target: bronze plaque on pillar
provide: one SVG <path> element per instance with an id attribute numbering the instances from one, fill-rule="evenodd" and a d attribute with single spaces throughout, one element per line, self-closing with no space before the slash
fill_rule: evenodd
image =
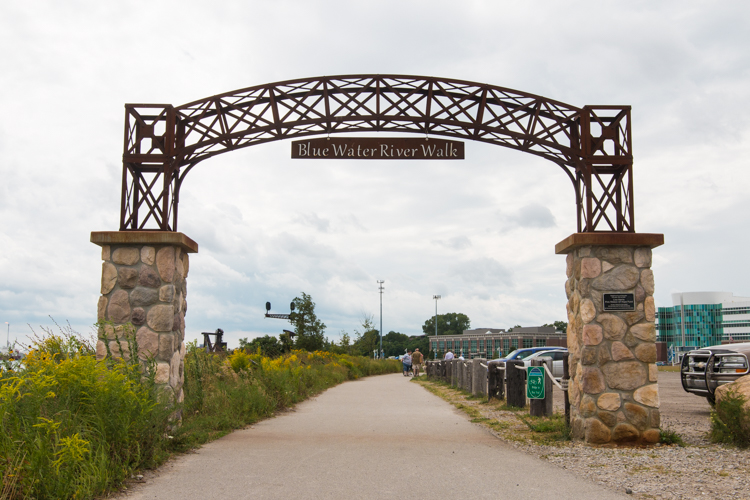
<path id="1" fill-rule="evenodd" d="M 292 142 L 291 159 L 367 159 L 390 160 L 464 160 L 464 142 L 458 141 L 430 138 L 405 138 L 401 137 L 393 138 L 367 137 L 363 138 L 349 137 L 343 137 L 333 138 L 329 137 L 295 141 Z"/>

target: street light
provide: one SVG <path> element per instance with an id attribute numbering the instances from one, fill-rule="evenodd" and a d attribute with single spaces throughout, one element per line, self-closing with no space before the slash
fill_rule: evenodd
<path id="1" fill-rule="evenodd" d="M 9 322 L 5 322 L 7 326 L 7 335 L 6 346 L 9 351 Z"/>
<path id="2" fill-rule="evenodd" d="M 436 359 L 437 350 L 438 346 L 438 342 L 437 317 L 437 302 L 440 298 L 441 300 L 441 295 L 433 295 L 433 298 L 435 301 L 435 348 L 433 352 L 433 359 Z"/>
<path id="3" fill-rule="evenodd" d="M 380 354 L 377 358 L 382 358 L 383 356 L 382 337 L 383 339 L 382 330 L 383 332 L 382 323 L 382 301 L 384 288 L 383 286 L 384 280 L 376 280 L 379 285 L 380 303 L 380 345 L 379 350 L 380 348 Z"/>

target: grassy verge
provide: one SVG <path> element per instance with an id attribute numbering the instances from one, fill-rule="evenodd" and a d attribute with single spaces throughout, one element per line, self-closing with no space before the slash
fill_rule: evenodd
<path id="1" fill-rule="evenodd" d="M 476 396 L 466 391 L 453 388 L 445 382 L 428 380 L 425 376 L 414 381 L 431 392 L 447 401 L 468 415 L 473 423 L 477 423 L 489 428 L 500 438 L 510 441 L 532 444 L 559 445 L 565 445 L 570 439 L 570 434 L 564 423 L 564 415 L 558 413 L 548 417 L 530 417 L 528 407 L 521 409 L 507 406 L 504 400 L 487 402 L 485 398 Z"/>
<path id="2" fill-rule="evenodd" d="M 296 352 L 274 359 L 238 351 L 228 357 L 208 354 L 190 344 L 185 363 L 184 401 L 176 406 L 161 398 L 164 394 L 154 382 L 153 361 L 138 361 L 137 348 L 131 334 L 120 341 L 130 344 L 133 362 L 109 358 L 97 363 L 92 343 L 69 330 L 36 339 L 33 351 L 21 363 L 1 365 L 0 377 L 0 499 L 88 499 L 115 489 L 137 471 L 158 465 L 173 453 L 189 449 L 273 414 L 341 382 L 365 376 L 401 371 L 401 363 L 319 352 Z M 182 426 L 174 426 L 176 415 L 181 415 Z"/>
<path id="3" fill-rule="evenodd" d="M 563 414 L 556 413 L 549 417 L 530 417 L 529 407 L 523 408 L 508 406 L 504 400 L 494 400 L 488 403 L 485 398 L 476 396 L 464 390 L 453 388 L 447 383 L 423 377 L 414 381 L 450 403 L 471 417 L 472 422 L 481 424 L 491 429 L 497 435 L 504 440 L 528 444 L 563 446 L 571 441 L 570 430 L 566 427 Z M 667 445 L 687 446 L 682 437 L 670 428 L 661 429 L 660 443 Z M 723 442 L 734 442 L 728 436 L 743 435 L 737 430 L 739 424 L 735 424 L 730 434 L 717 432 L 717 436 L 722 436 Z M 733 410 L 727 413 L 731 415 L 737 415 L 736 402 Z M 737 418 L 729 420 L 735 422 Z"/>

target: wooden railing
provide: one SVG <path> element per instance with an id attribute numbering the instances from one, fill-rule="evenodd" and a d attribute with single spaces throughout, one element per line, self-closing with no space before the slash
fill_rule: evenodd
<path id="1" fill-rule="evenodd" d="M 484 396 L 489 401 L 493 399 L 506 400 L 507 405 L 522 408 L 526 406 L 526 373 L 523 361 L 510 360 L 505 362 L 477 358 L 469 360 L 456 359 L 426 362 L 426 374 L 429 379 L 442 381 L 456 388 L 469 392 L 475 396 Z M 548 415 L 552 413 L 552 380 L 545 377 L 546 384 L 549 388 L 545 391 L 546 397 L 542 400 L 532 400 L 531 414 Z M 564 391 L 566 422 L 569 417 L 569 405 L 567 392 Z M 564 368 L 563 387 L 567 388 L 567 359 L 564 359 Z M 532 365 L 542 365 L 542 360 L 532 360 Z"/>

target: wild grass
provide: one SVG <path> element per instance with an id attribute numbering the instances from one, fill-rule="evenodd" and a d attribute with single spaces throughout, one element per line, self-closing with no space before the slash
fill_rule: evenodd
<path id="1" fill-rule="evenodd" d="M 669 427 L 666 429 L 660 429 L 660 436 L 659 443 L 667 445 L 671 445 L 675 444 L 681 447 L 687 446 L 682 437 L 675 431 Z"/>
<path id="2" fill-rule="evenodd" d="M 96 361 L 92 339 L 86 339 L 69 329 L 62 328 L 59 334 L 46 330 L 34 340 L 32 349 L 21 364 L 0 366 L 0 499 L 88 499 L 115 489 L 137 471 L 158 465 L 172 453 L 189 449 L 286 408 L 343 381 L 369 375 L 401 371 L 401 363 L 320 352 L 296 352 L 274 359 L 238 351 L 229 356 L 209 354 L 190 343 L 185 361 L 184 402 L 175 405 L 154 381 L 153 360 L 140 361 L 131 329 L 120 330 L 118 351 L 130 353 L 130 362 L 108 356 L 104 361 Z"/>
<path id="3" fill-rule="evenodd" d="M 746 397 L 734 390 L 729 390 L 721 400 L 718 400 L 711 414 L 711 429 L 709 433 L 710 438 L 713 442 L 730 444 L 742 448 L 746 448 L 750 447 L 750 410 L 746 406 Z"/>
<path id="4" fill-rule="evenodd" d="M 272 359 L 258 353 L 250 354 L 238 350 L 226 357 L 206 353 L 193 343 L 187 345 L 185 364 L 185 397 L 182 407 L 182 425 L 173 433 L 172 448 L 176 451 L 182 451 L 192 448 L 231 431 L 272 415 L 277 411 L 289 407 L 341 382 L 365 376 L 400 372 L 401 366 L 397 360 L 375 360 L 364 357 L 318 352 L 294 351 L 284 356 Z"/>
<path id="5" fill-rule="evenodd" d="M 73 331 L 61 329 L 60 333 L 35 338 L 32 349 L 21 365 L 0 374 L 0 415 L 3 431 L 0 435 L 0 470 L 2 499 L 29 498 L 41 499 L 64 498 L 90 498 L 127 478 L 133 469 L 155 464 L 163 452 L 163 435 L 168 423 L 169 409 L 159 401 L 153 377 L 144 376 L 139 363 L 112 359 L 97 363 L 90 340 L 75 335 Z"/>
<path id="6" fill-rule="evenodd" d="M 566 426 L 564 415 L 558 413 L 548 417 L 539 417 L 525 416 L 519 413 L 517 416 L 532 432 L 531 439 L 540 444 L 549 444 L 554 442 L 567 441 L 571 440 L 570 428 Z"/>

